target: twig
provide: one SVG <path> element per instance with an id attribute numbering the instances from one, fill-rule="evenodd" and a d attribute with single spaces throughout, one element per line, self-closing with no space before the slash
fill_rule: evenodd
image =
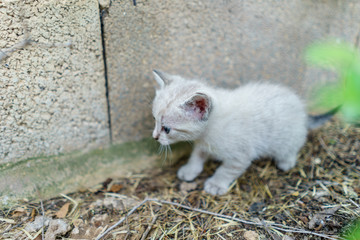
<path id="1" fill-rule="evenodd" d="M 43 218 L 42 219 L 42 240 L 46 239 L 45 238 L 44 232 L 45 224 L 45 213 L 42 199 L 40 199 L 42 214 Z"/>
<path id="2" fill-rule="evenodd" d="M 74 205 L 72 208 L 71 212 L 67 215 L 70 216 L 74 213 L 78 206 L 79 205 L 77 201 L 76 201 L 70 197 L 64 194 L 60 194 L 61 196 L 67 199 L 73 203 Z"/>
<path id="3" fill-rule="evenodd" d="M 12 230 L 19 227 L 24 223 L 31 218 L 30 216 L 24 219 L 19 223 L 2 232 L 1 234 L 0 232 L 0 235 L 3 235 Z"/>
<path id="4" fill-rule="evenodd" d="M 335 154 L 331 151 L 330 150 L 325 143 L 321 137 L 320 135 L 319 138 L 318 138 L 321 145 L 325 150 L 327 153 L 331 158 L 331 159 L 336 160 L 336 158 Z"/>
<path id="5" fill-rule="evenodd" d="M 358 204 L 351 199 L 349 198 L 348 200 L 354 205 L 358 208 L 360 209 L 360 208 L 359 204 Z"/>
<path id="6" fill-rule="evenodd" d="M 150 200 L 148 199 L 143 200 L 140 204 L 139 204 L 134 207 L 129 211 L 125 217 L 124 217 L 119 221 L 115 224 L 109 228 L 104 232 L 95 239 L 98 240 L 99 240 L 105 236 L 111 231 L 118 226 L 123 222 L 125 221 L 125 219 L 133 213 L 140 207 L 144 204 Z"/>
<path id="7" fill-rule="evenodd" d="M 201 209 L 191 207 L 177 203 L 171 202 L 164 200 L 146 198 L 139 204 L 133 208 L 119 221 L 96 238 L 96 240 L 99 240 L 105 236 L 111 231 L 118 226 L 123 222 L 140 207 L 146 203 L 150 201 L 179 207 L 188 210 L 205 214 L 214 216 L 225 219 L 228 219 L 249 225 L 252 225 L 264 228 L 265 227 L 264 223 L 259 223 L 245 220 L 238 218 L 212 212 Z M 280 224 L 266 223 L 266 227 L 275 229 L 280 231 L 305 234 L 309 234 L 321 237 L 332 240 L 344 239 L 336 236 L 327 235 L 301 229 L 287 226 Z"/>
<path id="8" fill-rule="evenodd" d="M 158 217 L 158 215 L 157 215 L 153 217 L 152 221 L 144 233 L 141 239 L 141 240 L 145 240 L 150 231 L 155 223 Z"/>

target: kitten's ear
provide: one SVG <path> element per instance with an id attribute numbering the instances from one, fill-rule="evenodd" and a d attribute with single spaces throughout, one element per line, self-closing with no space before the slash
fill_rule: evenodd
<path id="1" fill-rule="evenodd" d="M 167 74 L 161 73 L 163 72 L 157 70 L 153 70 L 153 73 L 156 81 L 160 87 L 160 89 L 164 88 L 166 84 L 167 82 L 168 84 L 168 81 L 166 75 Z"/>
<path id="2" fill-rule="evenodd" d="M 193 96 L 182 105 L 182 107 L 189 115 L 197 120 L 203 121 L 207 120 L 212 109 L 212 105 L 211 98 L 205 94 L 203 93 L 197 93 Z"/>

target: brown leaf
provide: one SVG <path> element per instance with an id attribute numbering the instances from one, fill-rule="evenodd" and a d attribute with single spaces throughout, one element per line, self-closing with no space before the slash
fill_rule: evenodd
<path id="1" fill-rule="evenodd" d="M 56 214 L 55 214 L 57 218 L 65 218 L 69 210 L 70 204 L 71 203 L 65 203 Z"/>
<path id="2" fill-rule="evenodd" d="M 27 215 L 27 212 L 25 208 L 23 207 L 19 207 L 17 208 L 16 208 L 12 214 L 13 217 L 17 217 Z"/>
<path id="3" fill-rule="evenodd" d="M 123 187 L 123 185 L 121 184 L 114 184 L 110 187 L 109 191 L 112 192 L 119 192 Z"/>
<path id="4" fill-rule="evenodd" d="M 108 185 L 112 182 L 112 178 L 107 178 L 102 184 L 104 189 L 106 189 Z"/>
<path id="5" fill-rule="evenodd" d="M 33 208 L 31 212 L 31 219 L 30 220 L 31 222 L 34 221 L 35 217 L 36 217 L 37 213 L 35 208 Z"/>

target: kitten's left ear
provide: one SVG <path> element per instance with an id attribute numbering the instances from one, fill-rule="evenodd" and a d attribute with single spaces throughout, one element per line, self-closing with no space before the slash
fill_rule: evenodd
<path id="1" fill-rule="evenodd" d="M 190 115 L 191 116 L 197 120 L 203 121 L 207 120 L 212 109 L 212 105 L 211 98 L 205 94 L 203 93 L 197 93 L 193 96 L 182 105 L 182 108 L 186 110 Z"/>
<path id="2" fill-rule="evenodd" d="M 160 87 L 160 89 L 164 88 L 166 86 L 164 85 L 168 83 L 168 81 L 166 76 L 167 75 L 162 72 L 157 70 L 153 70 L 153 74 L 155 78 L 156 81 Z"/>

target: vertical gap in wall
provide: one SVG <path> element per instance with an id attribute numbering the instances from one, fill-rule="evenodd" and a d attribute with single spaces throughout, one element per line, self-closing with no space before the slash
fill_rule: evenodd
<path id="1" fill-rule="evenodd" d="M 101 35 L 103 54 L 104 73 L 105 83 L 106 95 L 107 107 L 108 119 L 109 135 L 111 145 L 113 141 L 112 134 L 111 113 L 111 109 L 109 95 L 109 90 L 108 73 L 106 57 L 106 47 L 105 43 L 104 26 L 104 16 L 106 15 L 107 11 L 105 10 L 101 10 L 100 6 L 99 5 L 100 13 L 100 17 L 101 31 Z"/>

